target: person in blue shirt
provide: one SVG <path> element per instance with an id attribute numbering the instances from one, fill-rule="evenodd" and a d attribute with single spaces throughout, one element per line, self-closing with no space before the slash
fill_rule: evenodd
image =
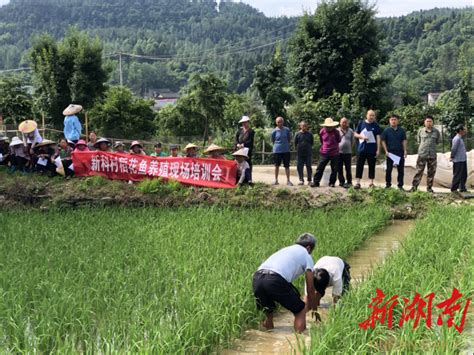
<path id="1" fill-rule="evenodd" d="M 359 139 L 358 150 L 358 155 L 356 169 L 356 182 L 355 189 L 359 189 L 362 187 L 360 183 L 363 173 L 365 162 L 367 159 L 369 170 L 369 179 L 370 181 L 369 188 L 374 186 L 376 159 L 380 153 L 381 140 L 380 136 L 382 132 L 380 126 L 375 121 L 376 116 L 374 110 L 368 110 L 365 120 L 359 123 L 355 132 L 354 133 L 355 138 Z"/>
<path id="2" fill-rule="evenodd" d="M 288 127 L 283 126 L 285 120 L 281 117 L 277 117 L 275 123 L 276 121 L 276 126 L 273 130 L 271 134 L 271 138 L 273 145 L 273 152 L 275 168 L 275 180 L 274 185 L 278 185 L 279 168 L 282 162 L 284 166 L 286 174 L 288 186 L 294 186 L 290 180 L 290 151 L 291 133 Z"/>
<path id="3" fill-rule="evenodd" d="M 396 165 L 398 174 L 397 180 L 398 184 L 397 185 L 400 190 L 403 190 L 404 180 L 404 169 L 405 159 L 407 156 L 407 138 L 405 130 L 399 126 L 399 116 L 392 114 L 389 120 L 390 126 L 385 129 L 382 134 L 381 137 L 382 144 L 386 155 L 386 188 L 390 188 L 392 177 L 391 177 L 395 159 L 399 158 L 398 164 Z M 393 154 L 392 159 L 388 154 Z"/>
<path id="4" fill-rule="evenodd" d="M 65 115 L 64 124 L 64 135 L 66 139 L 75 143 L 79 140 L 81 135 L 82 129 L 81 124 L 76 114 L 82 110 L 82 106 L 78 105 L 71 104 L 63 111 L 63 115 Z"/>
<path id="5" fill-rule="evenodd" d="M 465 145 L 463 139 L 467 131 L 463 124 L 459 124 L 455 130 L 457 134 L 452 141 L 452 146 L 451 150 L 450 161 L 453 162 L 453 178 L 452 183 L 451 192 L 457 192 L 459 187 L 459 192 L 468 192 L 466 188 L 467 175 L 467 154 Z"/>

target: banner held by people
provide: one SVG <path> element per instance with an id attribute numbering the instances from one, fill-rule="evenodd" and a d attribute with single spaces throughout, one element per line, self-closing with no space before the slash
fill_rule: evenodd
<path id="1" fill-rule="evenodd" d="M 236 185 L 236 172 L 237 166 L 235 161 L 229 160 L 206 159 L 202 158 L 167 158 L 105 152 L 93 151 L 91 152 L 74 152 L 72 155 L 74 170 L 76 176 L 102 176 L 110 179 L 121 180 L 140 181 L 149 178 L 154 178 L 173 179 L 185 184 L 205 187 L 218 188 L 234 188 Z"/>

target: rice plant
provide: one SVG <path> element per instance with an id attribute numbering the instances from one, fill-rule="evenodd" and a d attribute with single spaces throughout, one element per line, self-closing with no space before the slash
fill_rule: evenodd
<path id="1" fill-rule="evenodd" d="M 448 328 L 446 323 L 440 327 L 436 324 L 438 313 L 434 305 L 449 298 L 455 286 L 462 293 L 464 301 L 474 295 L 472 280 L 473 265 L 472 252 L 474 236 L 474 210 L 473 206 L 459 207 L 447 206 L 439 207 L 430 210 L 427 218 L 418 222 L 403 246 L 369 277 L 367 282 L 360 285 L 346 296 L 341 303 L 331 314 L 330 320 L 319 327 L 313 328 L 311 336 L 312 342 L 306 352 L 316 354 L 329 353 L 358 354 L 391 352 L 407 354 L 424 352 L 445 354 L 458 353 L 462 348 L 465 334 L 457 332 L 454 327 Z M 378 288 L 386 294 L 386 302 L 392 295 L 398 295 L 400 304 L 404 304 L 403 297 L 413 301 L 416 291 L 423 297 L 434 291 L 432 328 L 427 327 L 423 318 L 414 330 L 413 319 L 399 327 L 399 322 L 403 307 L 395 307 L 393 315 L 394 325 L 393 329 L 388 329 L 387 324 L 376 324 L 375 329 L 362 330 L 358 325 L 369 317 L 371 311 L 368 307 Z M 454 324 L 459 324 L 462 312 L 458 312 Z"/>
<path id="2" fill-rule="evenodd" d="M 346 256 L 365 239 L 387 222 L 389 214 L 386 210 L 371 205 L 352 210 L 337 209 L 332 211 L 312 210 L 305 212 L 262 209 L 234 210 L 222 208 L 155 209 L 89 209 L 43 212 L 14 210 L 0 214 L 0 352 L 47 353 L 97 352 L 116 353 L 207 353 L 238 335 L 244 329 L 255 325 L 258 318 L 251 289 L 251 276 L 261 262 L 273 252 L 292 243 L 299 234 L 306 231 L 314 233 L 319 241 L 313 258 L 326 254 Z"/>

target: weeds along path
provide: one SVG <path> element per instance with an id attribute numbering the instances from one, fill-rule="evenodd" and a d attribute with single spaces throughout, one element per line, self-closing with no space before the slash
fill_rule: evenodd
<path id="1" fill-rule="evenodd" d="M 300 336 L 295 335 L 293 328 L 293 322 L 294 318 L 291 312 L 283 310 L 275 316 L 275 329 L 271 331 L 266 331 L 253 329 L 246 331 L 242 338 L 235 340 L 230 349 L 222 352 L 221 354 L 253 353 L 266 354 L 276 353 L 280 354 L 291 353 L 299 353 L 302 344 L 309 345 L 310 341 L 309 330 Z M 400 244 L 406 237 L 414 225 L 414 221 L 398 220 L 394 220 L 391 224 L 362 243 L 362 245 L 345 260 L 351 265 L 351 277 L 352 275 L 351 287 L 355 286 L 359 283 L 364 281 L 364 277 L 368 274 L 371 269 L 383 262 L 387 255 L 398 248 Z M 322 298 L 319 312 L 323 320 L 328 318 L 328 311 L 331 306 L 332 301 L 331 296 L 332 288 L 328 288 L 325 297 Z M 314 326 L 314 322 L 308 313 L 307 320 L 309 327 Z"/>

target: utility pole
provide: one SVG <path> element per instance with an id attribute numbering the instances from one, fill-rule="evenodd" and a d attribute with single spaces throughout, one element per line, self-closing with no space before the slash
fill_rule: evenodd
<path id="1" fill-rule="evenodd" d="M 117 53 L 119 54 L 119 78 L 120 84 L 122 87 L 123 83 L 123 79 L 122 62 L 122 54 L 121 52 Z"/>

